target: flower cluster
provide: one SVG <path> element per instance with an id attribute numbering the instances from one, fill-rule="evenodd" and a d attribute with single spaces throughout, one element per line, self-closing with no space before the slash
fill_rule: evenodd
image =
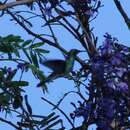
<path id="1" fill-rule="evenodd" d="M 18 69 L 19 69 L 26 72 L 27 70 L 28 72 L 29 66 L 28 65 L 30 64 L 27 63 L 18 63 L 17 68 Z"/>
<path id="2" fill-rule="evenodd" d="M 94 13 L 97 12 L 98 8 L 101 6 L 101 2 L 98 0 L 74 0 L 72 4 L 72 5 L 75 9 L 77 11 L 81 13 L 81 14 L 85 14 L 89 16 L 93 16 Z M 96 4 L 97 3 L 99 4 Z"/>
<path id="3" fill-rule="evenodd" d="M 45 4 L 51 3 L 49 4 L 51 4 L 51 8 L 52 8 L 56 7 L 59 3 L 59 0 L 43 0 L 45 1 L 41 1 Z"/>
<path id="4" fill-rule="evenodd" d="M 46 15 L 51 16 L 52 15 L 52 10 L 54 8 L 61 3 L 59 2 L 59 0 L 43 0 L 43 1 L 39 1 L 42 2 L 40 3 L 40 9 L 42 4 L 45 5 L 42 7 L 43 10 L 43 7 L 44 7 L 44 10 Z M 41 3 L 43 3 L 41 4 Z"/>
<path id="5" fill-rule="evenodd" d="M 96 62 L 92 60 L 92 65 L 95 66 L 97 66 L 92 70 L 94 71 L 98 71 L 96 70 L 101 69 L 103 70 L 98 73 L 96 73 L 98 78 L 100 78 L 104 79 L 104 87 L 110 89 L 112 89 L 115 94 L 115 92 L 118 93 L 128 95 L 129 95 L 128 90 L 128 85 L 129 77 L 127 76 L 130 72 L 130 62 L 129 60 L 130 56 L 130 52 L 128 47 L 118 44 L 118 42 L 115 38 L 111 38 L 111 36 L 107 34 L 105 37 L 107 37 L 106 38 L 103 45 L 100 47 L 99 48 L 99 56 L 96 57 Z M 98 64 L 99 64 L 99 66 L 95 65 Z M 99 62 L 100 60 L 100 64 Z"/>
<path id="6" fill-rule="evenodd" d="M 50 17 L 52 13 L 52 9 L 61 4 L 61 2 L 67 2 L 67 4 L 69 4 L 73 7 L 75 12 L 77 13 L 77 12 L 81 14 L 79 15 L 85 15 L 89 17 L 93 16 L 95 13 L 96 12 L 98 12 L 98 10 L 101 6 L 101 4 L 100 0 L 74 0 L 70 1 L 62 0 L 63 1 L 55 0 L 46 0 L 44 1 L 43 2 L 44 6 L 45 4 L 45 14 L 49 15 Z"/>
<path id="7" fill-rule="evenodd" d="M 97 130 L 111 130 L 116 128 L 119 129 L 126 126 L 130 125 L 130 122 L 128 117 L 130 113 L 129 109 L 130 107 L 130 89 L 129 91 L 130 83 L 130 48 L 127 47 L 121 44 L 118 44 L 118 40 L 115 38 L 113 38 L 108 34 L 105 35 L 105 40 L 103 44 L 103 45 L 98 48 L 98 55 L 93 56 L 90 60 L 91 69 L 92 77 L 93 82 L 90 82 L 90 86 L 89 88 L 90 92 L 90 96 L 89 101 L 91 101 L 91 104 L 94 107 L 88 107 L 91 109 L 87 109 L 85 108 L 89 105 L 91 105 L 87 103 L 83 105 L 82 104 L 82 109 L 77 108 L 72 114 L 76 117 L 82 116 L 87 122 L 91 122 L 96 124 L 97 126 Z"/>

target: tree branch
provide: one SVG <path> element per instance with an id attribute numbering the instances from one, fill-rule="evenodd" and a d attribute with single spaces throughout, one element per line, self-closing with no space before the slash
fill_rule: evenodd
<path id="1" fill-rule="evenodd" d="M 74 127 L 74 126 L 72 122 L 69 118 L 64 112 L 64 111 L 60 109 L 60 108 L 55 105 L 50 101 L 42 97 L 40 98 L 45 101 L 51 105 L 62 113 L 68 121 L 72 127 L 73 129 Z"/>
<path id="2" fill-rule="evenodd" d="M 10 121 L 8 121 L 0 117 L 0 121 L 8 124 L 15 128 L 17 130 L 21 130 L 21 128 L 20 128 L 14 124 Z"/>
<path id="3" fill-rule="evenodd" d="M 123 18 L 129 30 L 130 30 L 130 19 L 124 10 L 121 4 L 118 0 L 114 0 L 114 2 L 116 6 Z"/>
<path id="4" fill-rule="evenodd" d="M 56 44 L 53 42 L 40 36 L 40 35 L 33 32 L 29 29 L 20 21 L 19 21 L 15 15 L 13 15 L 13 13 L 7 10 L 7 12 L 20 26 L 29 34 L 35 37 L 36 38 L 37 38 L 42 41 L 48 44 L 49 45 L 54 47 L 58 49 L 67 55 L 68 53 L 65 49 L 58 44 Z M 85 65 L 86 70 L 88 68 L 89 69 L 90 68 L 89 65 L 88 65 L 82 60 L 77 56 L 76 59 L 84 68 Z"/>
<path id="5" fill-rule="evenodd" d="M 15 6 L 27 4 L 32 3 L 37 1 L 39 0 L 17 0 L 19 1 L 9 2 L 11 3 L 1 4 L 0 7 L 0 12 L 2 10 L 6 10 L 7 9 Z"/>

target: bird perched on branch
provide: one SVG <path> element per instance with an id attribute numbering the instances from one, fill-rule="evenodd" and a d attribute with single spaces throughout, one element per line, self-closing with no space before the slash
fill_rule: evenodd
<path id="1" fill-rule="evenodd" d="M 69 51 L 68 55 L 65 60 L 53 59 L 55 60 L 42 60 L 41 58 L 40 62 L 41 64 L 47 67 L 53 71 L 46 79 L 45 81 L 41 82 L 37 85 L 38 87 L 42 85 L 43 83 L 48 82 L 49 82 L 60 77 L 67 77 L 70 72 L 72 71 L 74 64 L 75 59 L 77 54 L 81 52 L 85 52 L 83 51 L 82 51 L 75 49 L 73 49 Z"/>

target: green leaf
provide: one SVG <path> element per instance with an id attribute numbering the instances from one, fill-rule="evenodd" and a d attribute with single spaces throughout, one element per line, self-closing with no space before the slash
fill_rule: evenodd
<path id="1" fill-rule="evenodd" d="M 25 40 L 27 41 L 23 42 L 22 47 L 25 47 L 31 43 L 32 43 L 32 40 Z"/>
<path id="2" fill-rule="evenodd" d="M 18 49 L 14 49 L 14 53 L 19 59 L 20 57 L 20 55 Z"/>
<path id="3" fill-rule="evenodd" d="M 11 82 L 7 82 L 6 85 L 9 87 L 17 87 L 24 86 L 22 87 L 27 86 L 30 84 L 26 81 L 9 81 Z"/>
<path id="4" fill-rule="evenodd" d="M 37 42 L 39 43 L 32 44 L 30 47 L 31 49 L 40 47 L 45 44 L 42 42 Z"/>
<path id="5" fill-rule="evenodd" d="M 27 50 L 24 48 L 22 48 L 23 51 L 25 55 L 32 64 L 32 61 L 29 55 Z"/>
<path id="6" fill-rule="evenodd" d="M 35 77 L 39 79 L 41 81 L 45 81 L 46 78 L 44 74 L 42 73 L 44 72 L 40 70 L 35 66 L 31 64 L 30 63 L 28 67 L 33 71 L 31 72 L 33 72 Z M 42 87 L 44 92 L 48 92 L 48 90 L 46 84 L 42 84 L 42 86 L 40 87 Z"/>
<path id="7" fill-rule="evenodd" d="M 11 34 L 12 35 L 9 35 L 5 37 L 3 37 L 3 41 L 10 43 L 14 42 L 17 43 L 23 42 L 24 40 L 20 38 L 22 37 L 18 36 L 15 36 Z"/>
<path id="8" fill-rule="evenodd" d="M 38 76 L 39 75 L 43 75 L 42 71 L 41 71 L 35 66 L 31 64 L 30 63 L 28 67 L 33 71 L 31 72 L 33 72 Z"/>
<path id="9" fill-rule="evenodd" d="M 15 96 L 14 99 L 13 104 L 12 104 L 14 109 L 18 109 L 22 104 L 23 99 L 22 96 Z"/>
<path id="10" fill-rule="evenodd" d="M 25 103 L 28 111 L 31 116 L 32 114 L 32 109 L 28 101 L 28 97 L 29 96 L 25 95 Z"/>
<path id="11" fill-rule="evenodd" d="M 0 46 L 0 51 L 6 53 L 12 53 L 14 51 L 14 47 L 10 44 L 10 46 L 7 42 L 7 44 L 5 43 L 1 43 Z"/>
<path id="12" fill-rule="evenodd" d="M 19 44 L 20 43 L 24 41 L 23 38 L 22 40 L 20 36 L 9 35 L 7 36 L 2 38 L 1 36 L 0 41 L 0 51 L 8 54 L 8 55 L 10 59 L 12 54 L 10 53 L 14 53 L 17 57 L 20 57 L 19 51 L 17 51 L 21 48 Z"/>
<path id="13" fill-rule="evenodd" d="M 1 82 L 4 77 L 4 72 L 0 70 L 0 80 Z"/>
<path id="14" fill-rule="evenodd" d="M 5 106 L 9 104 L 10 96 L 11 95 L 7 94 L 3 93 L 4 94 L 0 94 L 0 104 Z"/>
<path id="15" fill-rule="evenodd" d="M 49 51 L 44 49 L 38 48 L 34 50 L 36 51 L 34 52 L 41 53 L 49 53 Z"/>
<path id="16" fill-rule="evenodd" d="M 35 66 L 39 68 L 39 65 L 36 53 L 31 50 L 30 49 L 30 54 L 32 61 Z"/>

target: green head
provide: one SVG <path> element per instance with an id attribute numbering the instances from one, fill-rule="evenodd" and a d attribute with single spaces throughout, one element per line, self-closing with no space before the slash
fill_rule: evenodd
<path id="1" fill-rule="evenodd" d="M 66 62 L 65 73 L 68 73 L 72 71 L 74 64 L 75 58 L 78 53 L 83 52 L 81 50 L 75 49 L 71 49 L 69 52 L 69 54 L 66 60 Z"/>
<path id="2" fill-rule="evenodd" d="M 74 55 L 75 57 L 78 53 L 82 52 L 86 52 L 84 51 L 82 51 L 77 49 L 71 49 L 69 53 L 69 55 Z"/>

